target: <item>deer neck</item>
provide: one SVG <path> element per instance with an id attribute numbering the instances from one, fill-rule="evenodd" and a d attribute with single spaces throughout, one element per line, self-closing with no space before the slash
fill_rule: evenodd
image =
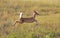
<path id="1" fill-rule="evenodd" d="M 33 17 L 34 19 L 36 16 L 36 14 L 34 14 Z"/>

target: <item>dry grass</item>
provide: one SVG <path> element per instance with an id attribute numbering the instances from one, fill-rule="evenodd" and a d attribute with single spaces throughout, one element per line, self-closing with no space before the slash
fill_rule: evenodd
<path id="1" fill-rule="evenodd" d="M 0 38 L 38 38 L 36 37 L 45 38 L 60 38 L 60 6 L 58 1 L 55 3 L 54 4 L 50 2 L 50 3 L 47 1 L 46 1 L 43 3 L 41 3 L 44 1 L 42 0 L 42 2 L 39 1 L 40 2 L 32 1 L 33 2 L 29 1 L 21 1 L 17 0 L 19 1 L 14 0 L 10 1 L 11 0 L 1 0 L 0 3 Z M 16 20 L 17 20 L 19 15 L 18 16 L 19 12 L 18 13 L 19 10 L 23 11 L 24 15 L 23 17 L 31 17 L 33 12 L 33 10 L 38 10 L 38 11 L 40 15 L 41 16 L 37 16 L 36 18 L 39 24 L 37 26 L 36 23 L 25 23 L 21 24 L 17 23 L 14 28 L 13 28 L 12 24 L 13 25 Z M 53 0 L 51 0 L 51 1 L 52 1 Z M 57 2 L 58 2 L 58 3 L 57 4 Z M 31 14 L 31 15 L 30 16 L 30 14 Z"/>

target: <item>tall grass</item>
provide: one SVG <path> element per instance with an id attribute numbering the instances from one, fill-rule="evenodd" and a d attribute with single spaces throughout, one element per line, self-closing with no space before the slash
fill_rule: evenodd
<path id="1" fill-rule="evenodd" d="M 60 9 L 59 0 L 57 0 L 57 3 L 56 0 L 54 2 L 53 0 L 49 1 L 45 0 L 44 2 L 43 0 L 39 1 L 35 2 L 37 1 L 25 1 L 21 0 L 23 1 L 17 0 L 1 0 L 0 3 L 0 38 L 39 38 L 37 37 L 42 38 L 60 38 Z M 15 22 L 15 20 L 17 20 L 19 16 L 19 11 L 22 11 L 23 13 L 23 17 L 28 17 L 28 18 L 32 16 L 33 12 L 33 10 L 38 10 L 38 14 L 39 12 L 40 16 L 38 16 L 34 19 L 38 19 L 37 20 L 39 24 L 37 26 L 36 23 L 25 23 L 21 24 L 17 23 L 14 27 L 12 26 Z M 51 2 L 52 2 L 52 3 L 51 4 Z M 55 4 L 55 2 L 56 2 L 56 3 Z"/>

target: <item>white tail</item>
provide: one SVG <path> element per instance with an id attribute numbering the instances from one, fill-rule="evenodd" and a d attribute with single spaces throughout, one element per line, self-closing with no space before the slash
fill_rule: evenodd
<path id="1" fill-rule="evenodd" d="M 22 12 L 20 12 L 19 19 L 22 17 Z"/>
<path id="2" fill-rule="evenodd" d="M 36 15 L 39 15 L 35 10 L 33 15 L 35 16 L 28 18 L 23 18 L 22 15 L 22 11 L 20 14 L 19 20 L 16 21 L 14 25 L 17 23 L 22 23 L 27 22 L 28 23 L 37 22 L 36 18 L 35 20 Z"/>

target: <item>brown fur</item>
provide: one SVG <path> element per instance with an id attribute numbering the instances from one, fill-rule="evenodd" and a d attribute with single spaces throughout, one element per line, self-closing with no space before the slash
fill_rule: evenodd
<path id="1" fill-rule="evenodd" d="M 24 22 L 28 23 L 37 22 L 36 18 L 35 20 L 36 15 L 40 15 L 35 11 L 34 12 L 34 16 L 29 18 L 25 18 L 21 17 L 19 21 L 16 21 L 14 25 L 17 23 L 24 23 Z"/>

